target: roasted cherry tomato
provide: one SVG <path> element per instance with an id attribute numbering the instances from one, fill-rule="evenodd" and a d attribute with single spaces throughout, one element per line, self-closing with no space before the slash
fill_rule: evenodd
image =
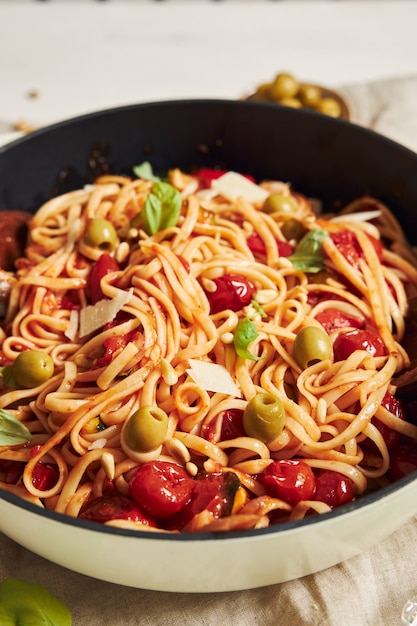
<path id="1" fill-rule="evenodd" d="M 16 484 L 22 474 L 24 469 L 25 463 L 20 461 L 6 460 L 0 460 L 0 480 L 7 484 Z"/>
<path id="2" fill-rule="evenodd" d="M 120 494 L 114 494 L 116 495 L 104 496 L 96 498 L 87 503 L 82 509 L 79 515 L 80 518 L 95 522 L 104 523 L 111 520 L 120 519 L 135 521 L 150 526 L 155 527 L 156 523 L 143 513 L 134 503 L 131 499 Z"/>
<path id="3" fill-rule="evenodd" d="M 191 521 L 194 516 L 205 510 L 209 511 L 217 519 L 231 514 L 235 495 L 240 486 L 240 482 L 237 476 L 233 472 L 219 473 L 207 473 L 203 472 L 196 477 L 193 481 L 193 488 L 190 500 L 177 516 L 173 517 L 168 524 L 169 530 L 177 529 L 181 530 L 185 525 Z"/>
<path id="4" fill-rule="evenodd" d="M 316 319 L 323 327 L 328 334 L 333 332 L 342 328 L 354 327 L 362 330 L 365 326 L 365 320 L 359 318 L 342 312 L 337 308 L 329 308 L 320 312 L 316 315 Z"/>
<path id="5" fill-rule="evenodd" d="M 336 246 L 341 253 L 350 264 L 357 267 L 360 258 L 363 257 L 363 253 L 356 236 L 354 233 L 348 230 L 342 230 L 336 233 L 332 233 L 330 236 Z M 380 241 L 370 235 L 367 235 L 374 247 L 380 261 L 382 258 L 383 247 Z"/>
<path id="6" fill-rule="evenodd" d="M 91 302 L 94 304 L 105 297 L 100 286 L 100 282 L 103 277 L 109 273 L 117 271 L 120 269 L 118 264 L 112 256 L 107 253 L 103 253 L 96 262 L 92 269 L 89 281 Z"/>
<path id="7" fill-rule="evenodd" d="M 333 347 L 334 360 L 339 361 L 347 359 L 355 350 L 366 350 L 373 356 L 377 357 L 386 355 L 387 351 L 384 343 L 380 336 L 371 330 L 359 329 L 355 329 L 345 333 L 341 332 L 335 340 Z"/>
<path id="8" fill-rule="evenodd" d="M 245 432 L 243 426 L 243 410 L 239 409 L 231 409 L 224 411 L 222 418 L 221 440 L 227 440 L 236 438 L 241 436 L 245 436 Z"/>
<path id="9" fill-rule="evenodd" d="M 56 466 L 39 461 L 34 467 L 32 474 L 32 481 L 35 488 L 42 491 L 46 491 L 52 488 L 57 482 L 59 477 L 59 473 Z"/>
<path id="10" fill-rule="evenodd" d="M 396 447 L 390 451 L 390 463 L 389 474 L 392 480 L 394 481 L 404 477 L 417 470 L 417 443 L 405 443 Z"/>
<path id="11" fill-rule="evenodd" d="M 312 470 L 307 463 L 300 459 L 274 461 L 266 467 L 262 475 L 262 482 L 268 495 L 281 499 L 292 505 L 296 505 L 299 501 L 312 499 L 315 489 L 315 478 Z"/>
<path id="12" fill-rule="evenodd" d="M 402 437 L 401 433 L 390 428 L 383 423 L 378 418 L 374 418 L 372 422 L 379 430 L 388 448 L 391 449 L 397 446 L 401 443 Z M 391 394 L 388 391 L 381 402 L 381 405 L 396 417 L 406 421 L 406 416 L 405 411 L 401 402 Z"/>
<path id="13" fill-rule="evenodd" d="M 252 282 L 243 276 L 235 274 L 225 274 L 213 280 L 217 289 L 211 292 L 205 292 L 210 304 L 210 312 L 213 314 L 229 309 L 233 311 L 239 311 L 245 306 L 249 305 L 252 300 L 256 290 Z"/>
<path id="14" fill-rule="evenodd" d="M 183 468 L 171 462 L 157 461 L 151 461 L 140 466 L 131 479 L 129 485 L 130 493 L 134 501 L 144 512 L 157 519 L 165 519 L 178 513 L 190 500 L 193 488 L 193 480 Z"/>
<path id="15" fill-rule="evenodd" d="M 353 483 L 351 479 L 337 472 L 329 470 L 320 470 L 315 477 L 316 482 L 316 486 L 313 498 L 314 500 L 323 502 L 332 508 L 335 508 L 341 505 L 352 501 L 354 496 L 354 490 Z"/>
<path id="16" fill-rule="evenodd" d="M 247 244 L 249 248 L 253 254 L 256 260 L 261 262 L 265 262 L 266 256 L 266 250 L 264 242 L 258 233 L 255 231 L 247 238 Z M 278 253 L 280 257 L 289 257 L 294 251 L 294 247 L 289 242 L 281 240 L 276 240 L 276 244 L 278 249 Z"/>

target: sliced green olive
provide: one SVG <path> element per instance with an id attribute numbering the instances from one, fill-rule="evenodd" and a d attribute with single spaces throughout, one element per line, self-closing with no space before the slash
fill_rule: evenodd
<path id="1" fill-rule="evenodd" d="M 25 388 L 33 388 L 45 382 L 53 376 L 54 372 L 54 364 L 50 355 L 40 350 L 27 350 L 19 353 L 12 366 L 12 372 L 13 378 L 18 387 Z"/>
<path id="2" fill-rule="evenodd" d="M 266 443 L 272 441 L 280 434 L 284 427 L 286 418 L 284 409 L 280 398 L 271 393 L 259 393 L 248 402 L 243 415 L 243 423 L 244 429 L 247 435 L 258 439 Z"/>
<path id="3" fill-rule="evenodd" d="M 84 241 L 88 246 L 105 251 L 110 251 L 115 248 L 117 241 L 117 234 L 112 222 L 102 218 L 92 218 L 87 223 L 83 237 Z"/>
<path id="4" fill-rule="evenodd" d="M 300 330 L 295 339 L 294 344 L 294 357 L 299 366 L 304 369 L 318 362 L 332 358 L 332 346 L 329 338 L 326 332 L 321 328 L 317 326 L 307 326 Z"/>
<path id="5" fill-rule="evenodd" d="M 297 94 L 299 87 L 299 83 L 293 75 L 286 73 L 279 73 L 275 78 L 271 86 L 270 90 L 273 100 L 281 100 L 284 98 L 289 98 L 293 97 Z"/>
<path id="6" fill-rule="evenodd" d="M 168 416 L 163 410 L 155 406 L 144 406 L 138 410 L 129 417 L 125 427 L 124 434 L 125 442 L 127 446 L 136 452 L 149 452 L 158 448 L 164 441 L 166 437 L 168 429 Z"/>
<path id="7" fill-rule="evenodd" d="M 294 213 L 297 209 L 297 202 L 294 197 L 283 193 L 276 192 L 269 195 L 264 202 L 262 209 L 264 212 L 269 214 L 275 212 L 290 213 Z"/>

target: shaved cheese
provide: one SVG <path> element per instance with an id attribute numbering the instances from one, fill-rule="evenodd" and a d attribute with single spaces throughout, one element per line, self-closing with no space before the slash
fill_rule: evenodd
<path id="1" fill-rule="evenodd" d="M 262 204 L 269 195 L 269 192 L 262 188 L 245 177 L 235 172 L 228 172 L 212 182 L 212 188 L 225 198 L 231 201 L 236 201 L 239 197 L 251 203 L 258 204 Z"/>
<path id="2" fill-rule="evenodd" d="M 78 325 L 79 317 L 78 311 L 74 309 L 73 308 L 70 312 L 69 323 L 67 328 L 65 332 L 64 333 L 67 338 L 71 341 L 74 341 L 76 337 L 78 329 Z"/>
<path id="3" fill-rule="evenodd" d="M 382 215 L 380 210 L 371 210 L 369 211 L 365 211 L 354 213 L 349 213 L 343 214 L 333 217 L 332 217 L 330 221 L 335 222 L 344 222 L 348 221 L 355 222 L 369 221 L 378 217 Z"/>
<path id="4" fill-rule="evenodd" d="M 120 290 L 114 298 L 99 300 L 96 304 L 87 306 L 80 310 L 80 327 L 79 336 L 83 337 L 91 333 L 100 328 L 105 324 L 111 322 L 122 308 L 130 299 L 133 292 L 133 288 L 128 291 L 124 291 Z"/>
<path id="5" fill-rule="evenodd" d="M 190 359 L 189 360 L 190 369 L 185 370 L 196 384 L 204 390 L 219 393 L 240 397 L 240 392 L 229 373 L 223 366 L 205 361 Z"/>

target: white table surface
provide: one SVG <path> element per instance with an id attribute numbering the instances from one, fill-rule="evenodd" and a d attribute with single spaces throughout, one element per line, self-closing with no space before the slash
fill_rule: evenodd
<path id="1" fill-rule="evenodd" d="M 279 71 L 288 70 L 301 79 L 333 87 L 413 74 L 417 73 L 417 3 L 412 0 L 361 1 L 221 0 L 167 0 L 158 2 L 150 0 L 51 0 L 44 2 L 33 0 L 0 0 L 0 131 L 8 130 L 19 121 L 38 126 L 98 109 L 152 100 L 186 98 L 238 98 L 255 84 L 270 79 Z"/>
<path id="2" fill-rule="evenodd" d="M 413 0 L 360 1 L 268 0 L 109 0 L 102 2 L 95 0 L 0 0 L 0 134 L 10 132 L 21 121 L 36 127 L 99 109 L 162 99 L 203 98 L 239 98 L 254 85 L 272 78 L 278 71 L 290 71 L 301 79 L 333 87 L 357 86 L 417 76 L 417 3 Z M 131 626 L 214 625 L 220 623 L 237 626 L 300 624 L 327 626 L 397 626 L 404 601 L 417 591 L 417 522 L 412 520 L 390 538 L 343 565 L 300 581 L 241 593 L 189 597 L 123 588 L 95 581 L 67 571 L 27 552 L 0 534 L 0 578 L 9 575 L 44 584 L 68 603 L 74 615 L 74 626 Z M 407 137 L 407 123 L 413 124 L 417 143 L 417 116 L 413 118 L 413 98 L 408 99 L 402 137 Z M 413 81 L 407 87 L 409 95 L 417 86 Z"/>

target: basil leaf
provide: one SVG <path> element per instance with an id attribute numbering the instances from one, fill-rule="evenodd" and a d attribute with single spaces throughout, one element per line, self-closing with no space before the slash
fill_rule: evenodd
<path id="1" fill-rule="evenodd" d="M 146 180 L 152 181 L 153 182 L 157 182 L 161 180 L 158 176 L 154 175 L 152 166 L 147 160 L 140 165 L 133 166 L 132 169 L 133 173 L 139 178 Z"/>
<path id="2" fill-rule="evenodd" d="M 249 344 L 257 338 L 258 334 L 254 323 L 249 318 L 245 317 L 238 322 L 234 335 L 233 343 L 236 354 L 245 359 L 258 360 L 261 358 L 250 353 L 248 349 Z"/>
<path id="3" fill-rule="evenodd" d="M 316 273 L 320 271 L 324 268 L 324 260 L 322 250 L 322 244 L 324 240 L 328 235 L 328 232 L 322 229 L 318 228 L 309 232 L 302 238 L 298 244 L 294 254 L 288 257 L 296 269 L 312 273 Z"/>
<path id="4" fill-rule="evenodd" d="M 153 184 L 152 191 L 147 198 L 144 206 L 140 214 L 140 221 L 142 227 L 148 235 L 153 235 L 162 230 L 176 225 L 178 221 L 182 204 L 182 196 L 171 184 L 162 181 Z"/>
<path id="5" fill-rule="evenodd" d="M 72 616 L 67 606 L 58 598 L 50 593 L 46 588 L 41 585 L 26 582 L 18 579 L 10 578 L 5 578 L 0 585 L 0 624 L 3 626 L 72 626 Z"/>
<path id="6" fill-rule="evenodd" d="M 32 435 L 25 425 L 14 417 L 13 415 L 3 409 L 0 409 L 0 446 L 10 446 L 26 443 L 32 440 Z"/>
<path id="7" fill-rule="evenodd" d="M 6 387 L 9 387 L 16 388 L 17 386 L 14 380 L 13 374 L 13 370 L 12 366 L 5 366 L 0 368 L 0 375 L 3 379 L 3 381 Z"/>

